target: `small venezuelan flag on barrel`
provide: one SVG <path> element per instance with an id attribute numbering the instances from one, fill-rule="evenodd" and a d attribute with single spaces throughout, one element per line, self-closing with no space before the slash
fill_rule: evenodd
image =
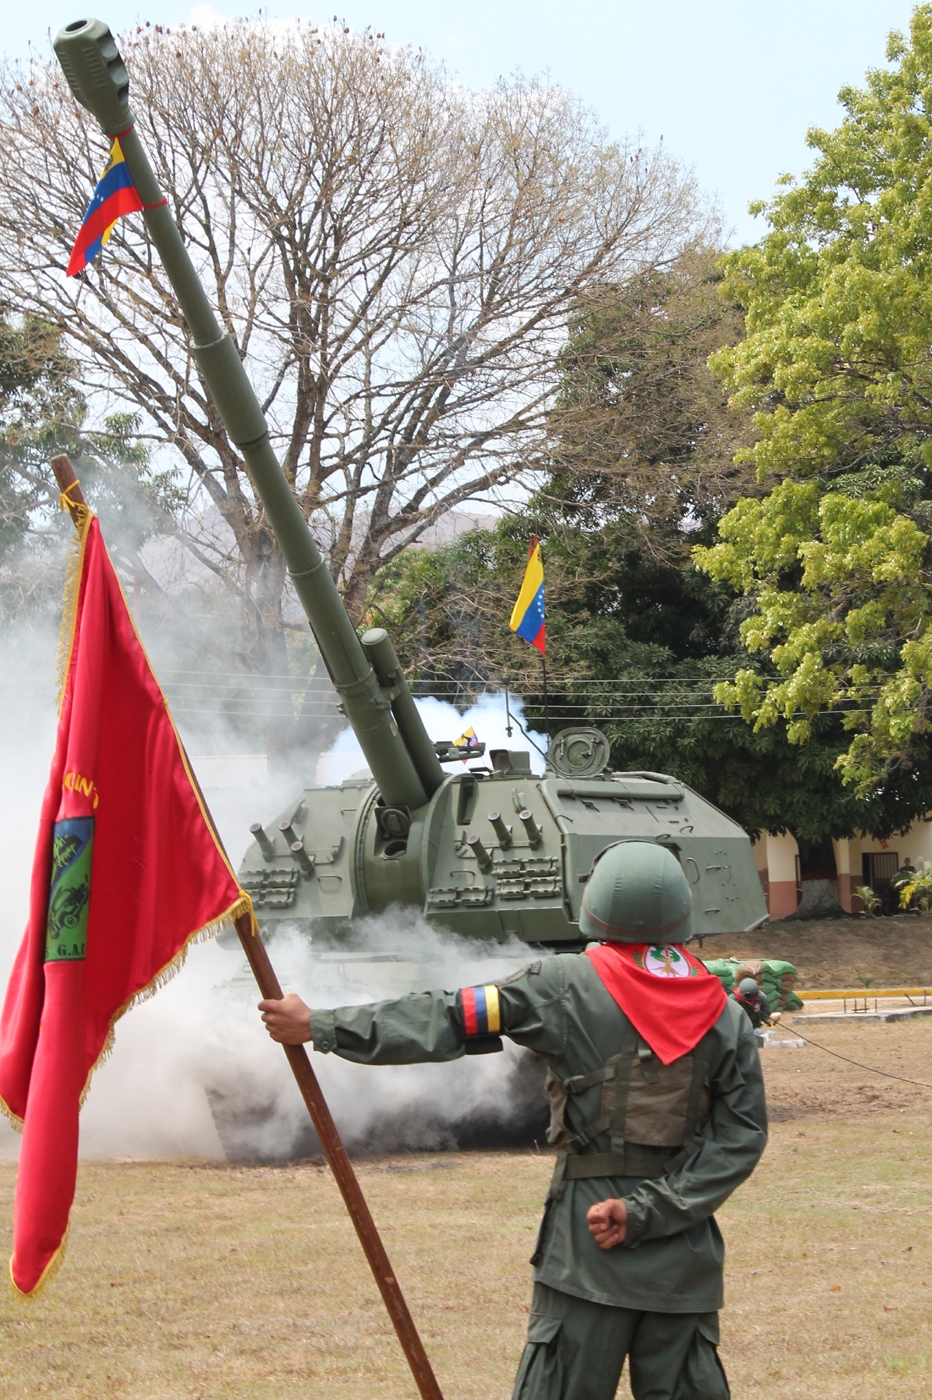
<path id="1" fill-rule="evenodd" d="M 501 1029 L 500 1004 L 498 987 L 493 984 L 462 988 L 458 995 L 461 1002 L 464 1024 L 467 1037 L 482 1036 L 499 1033 Z"/>
<path id="2" fill-rule="evenodd" d="M 542 655 L 546 655 L 546 638 L 544 592 L 544 574 L 539 539 L 535 535 L 531 541 L 530 552 L 521 589 L 510 619 L 510 629 L 540 651 Z"/>
<path id="3" fill-rule="evenodd" d="M 463 751 L 462 761 L 465 764 L 471 750 L 480 749 L 480 742 L 476 734 L 474 727 L 470 726 L 454 742 L 454 747 L 459 750 Z"/>
<path id="4" fill-rule="evenodd" d="M 133 183 L 118 140 L 114 139 L 109 160 L 103 172 L 86 211 L 72 250 L 66 272 L 66 276 L 75 276 L 86 268 L 100 252 L 109 239 L 117 220 L 126 214 L 142 211 L 145 207 Z"/>

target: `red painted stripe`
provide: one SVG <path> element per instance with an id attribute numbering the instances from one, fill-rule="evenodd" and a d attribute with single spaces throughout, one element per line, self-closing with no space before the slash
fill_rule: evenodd
<path id="1" fill-rule="evenodd" d="M 531 644 L 544 656 L 546 652 L 546 624 L 543 623 Z"/>
<path id="2" fill-rule="evenodd" d="M 475 988 L 471 987 L 462 989 L 462 999 L 466 1036 L 472 1036 L 478 1034 L 478 1028 L 476 1008 Z"/>
<path id="3" fill-rule="evenodd" d="M 488 1016 L 485 989 L 483 985 L 472 989 L 475 1001 L 476 1011 L 477 1033 L 484 1035 L 488 1033 Z"/>

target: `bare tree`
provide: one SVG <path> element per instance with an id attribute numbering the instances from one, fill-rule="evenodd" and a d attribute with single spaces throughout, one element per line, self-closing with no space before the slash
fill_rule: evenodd
<path id="1" fill-rule="evenodd" d="M 481 94 L 468 92 L 417 54 L 385 50 L 377 35 L 249 21 L 210 31 L 141 29 L 121 39 L 140 131 L 199 270 L 260 391 L 286 473 L 357 619 L 374 573 L 454 506 L 501 492 L 542 458 L 570 316 L 591 288 L 665 266 L 705 235 L 708 219 L 690 176 L 661 152 L 610 143 L 591 115 L 564 91 L 515 78 Z M 103 254 L 81 280 L 63 277 L 71 243 L 106 153 L 101 135 L 74 102 L 54 64 L 36 64 L 0 77 L 0 297 L 60 328 L 81 367 L 89 399 L 143 414 L 144 435 L 182 457 L 191 489 L 181 536 L 202 562 L 239 592 L 245 608 L 252 666 L 284 673 L 285 575 L 279 552 L 196 370 L 174 297 L 136 219 L 123 220 Z M 211 513 L 223 530 L 200 528 Z"/>

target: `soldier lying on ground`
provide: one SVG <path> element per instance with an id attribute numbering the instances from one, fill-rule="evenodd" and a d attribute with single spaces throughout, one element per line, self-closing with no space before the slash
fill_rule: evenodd
<path id="1" fill-rule="evenodd" d="M 501 1048 L 500 1033 L 539 1054 L 547 1064 L 552 1113 L 549 1139 L 559 1150 L 532 1263 L 534 1287 L 527 1339 L 512 1400 L 613 1400 L 626 1355 L 635 1400 L 726 1400 L 730 1393 L 718 1353 L 718 1309 L 722 1306 L 724 1245 L 713 1213 L 752 1172 L 766 1144 L 766 1114 L 760 1062 L 753 1032 L 745 1014 L 682 945 L 692 934 L 692 891 L 674 854 L 653 843 L 627 840 L 606 849 L 590 873 L 580 917 L 581 932 L 602 946 L 546 958 L 500 983 L 451 991 L 418 992 L 395 1000 L 334 1010 L 310 1010 L 296 994 L 259 1004 L 272 1039 L 292 1045 L 313 1039 L 314 1049 L 368 1065 L 439 1061 Z"/>

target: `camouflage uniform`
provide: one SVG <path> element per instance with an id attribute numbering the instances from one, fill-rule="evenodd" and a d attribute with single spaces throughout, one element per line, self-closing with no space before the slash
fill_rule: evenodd
<path id="1" fill-rule="evenodd" d="M 532 1262 L 534 1287 L 527 1342 L 515 1383 L 514 1400 L 613 1400 L 625 1356 L 629 1358 L 633 1393 L 640 1400 L 723 1400 L 730 1392 L 717 1353 L 718 1311 L 723 1301 L 723 1242 L 713 1213 L 754 1168 L 766 1144 L 766 1113 L 759 1057 L 749 1021 L 732 1001 L 690 1054 L 664 1067 L 637 1035 L 584 954 L 562 954 L 538 962 L 503 983 L 456 992 L 432 991 L 365 1006 L 311 1012 L 314 1049 L 371 1065 L 447 1060 L 499 1046 L 498 1032 L 543 1057 L 554 1110 L 551 1139 L 560 1150 Z M 588 1230 L 586 1210 L 607 1197 L 624 1198 L 628 1211 L 625 1242 L 609 1250 L 599 1249 Z"/>

